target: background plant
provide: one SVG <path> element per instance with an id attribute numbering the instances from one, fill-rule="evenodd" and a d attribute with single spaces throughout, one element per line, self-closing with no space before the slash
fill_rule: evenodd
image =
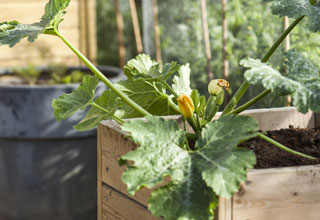
<path id="1" fill-rule="evenodd" d="M 189 63 L 192 70 L 191 79 L 192 87 L 197 88 L 201 93 L 208 97 L 208 94 L 206 90 L 208 82 L 206 71 L 206 59 L 204 50 L 201 23 L 200 4 L 198 1 L 186 0 L 182 2 L 171 0 L 163 0 L 158 1 L 159 11 L 159 17 L 161 29 L 161 42 L 163 62 L 169 62 L 174 60 L 180 63 Z M 261 0 L 255 1 L 248 1 L 235 0 L 228 1 L 227 8 L 228 34 L 228 42 L 227 47 L 230 72 L 229 81 L 233 81 L 230 91 L 234 93 L 244 79 L 243 76 L 244 68 L 239 68 L 239 64 L 240 60 L 248 56 L 256 58 L 261 58 L 272 45 L 277 36 L 283 29 L 283 20 L 271 14 L 271 5 Z M 117 65 L 117 52 L 116 35 L 106 35 L 103 30 L 107 29 L 112 32 L 116 32 L 113 8 L 112 2 L 99 0 L 98 2 L 99 6 L 97 10 L 98 18 L 97 23 L 101 31 L 98 31 L 99 45 L 99 63 L 109 65 Z M 221 49 L 222 45 L 221 9 L 220 0 L 209 0 L 207 3 L 207 8 L 210 38 L 212 44 L 211 49 L 213 56 L 211 64 L 211 68 L 214 72 L 215 78 L 223 78 Z M 303 20 L 301 24 L 291 32 L 290 37 L 292 46 L 308 57 L 317 65 L 319 64 L 320 44 L 319 36 L 313 34 L 306 26 L 307 21 Z M 128 7 L 128 1 L 122 0 L 121 4 L 124 17 L 127 55 L 127 61 L 135 56 L 135 50 L 133 40 L 132 26 Z M 271 94 L 269 96 L 254 105 L 253 108 L 270 107 L 279 107 L 284 105 L 284 98 Z M 263 91 L 263 87 L 259 85 L 249 87 L 248 91 L 240 101 L 241 104 Z M 279 49 L 273 55 L 269 61 L 273 66 L 279 68 L 282 62 L 283 50 Z M 144 48 L 152 48 L 146 51 L 151 57 L 155 57 L 153 45 L 149 45 Z M 153 42 L 152 30 L 143 30 L 145 35 L 149 34 L 150 41 Z M 138 7 L 141 11 L 142 1 L 136 1 Z M 106 44 L 105 38 L 114 43 Z M 142 19 L 140 23 L 145 23 Z M 112 55 L 110 58 L 106 57 Z"/>

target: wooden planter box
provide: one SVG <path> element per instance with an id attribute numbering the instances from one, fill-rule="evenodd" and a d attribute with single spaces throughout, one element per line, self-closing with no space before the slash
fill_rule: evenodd
<path id="1" fill-rule="evenodd" d="M 4 46 L 0 46 L 0 67 L 9 67 L 19 65 L 25 65 L 29 63 L 32 63 L 36 65 L 43 65 L 47 62 L 62 62 L 75 65 L 80 63 L 79 59 L 67 47 L 61 40 L 53 36 L 44 36 L 40 35 L 33 45 L 31 44 L 25 39 L 14 47 Z M 61 24 L 60 29 L 61 33 L 65 35 L 84 55 L 92 61 L 96 60 L 97 51 L 96 40 L 96 0 L 71 0 L 66 12 L 65 19 Z M 0 7 L 1 11 L 0 16 L 0 22 L 16 20 L 28 24 L 39 21 L 44 12 L 45 5 L 49 0 L 0 0 Z M 45 59 L 43 56 L 44 51 L 47 51 Z"/>
<path id="2" fill-rule="evenodd" d="M 320 220 L 320 166 L 302 166 L 300 167 L 276 168 L 270 169 L 250 170 L 248 174 L 248 180 L 241 188 L 239 192 L 231 199 L 220 198 L 220 204 L 215 218 L 221 220 Z M 108 121 L 103 121 L 99 127 L 98 132 L 98 220 L 146 220 L 161 219 L 152 216 L 147 209 L 147 204 L 148 196 L 151 191 L 147 189 L 143 189 L 133 197 L 129 197 L 126 193 L 126 186 L 122 183 L 121 178 L 122 173 L 126 167 L 119 167 L 118 162 L 118 158 L 134 148 L 134 144 L 124 136 L 124 134 L 116 124 Z M 291 107 L 287 108 L 282 108 L 255 110 L 248 110 L 243 114 L 252 116 L 258 120 L 261 130 L 270 130 L 286 128 L 290 125 L 297 127 L 307 127 L 309 128 L 320 127 L 319 116 L 311 112 L 304 115 L 297 112 L 294 108 Z"/>

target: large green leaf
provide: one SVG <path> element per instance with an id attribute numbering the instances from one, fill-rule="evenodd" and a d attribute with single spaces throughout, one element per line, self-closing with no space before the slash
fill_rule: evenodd
<path id="1" fill-rule="evenodd" d="M 312 5 L 309 0 L 263 0 L 266 2 L 273 2 L 271 9 L 272 9 L 272 13 L 278 15 L 283 16 L 287 16 L 291 18 L 298 18 L 302 16 L 307 16 L 309 20 L 308 25 L 309 29 L 314 32 L 316 32 L 320 30 L 320 3 L 313 2 L 316 4 Z"/>
<path id="2" fill-rule="evenodd" d="M 162 87 L 159 83 L 139 80 L 137 81 L 125 80 L 127 81 L 121 81 L 114 85 L 126 94 L 134 101 L 142 107 L 149 112 L 154 115 L 174 115 L 179 113 L 173 109 L 169 104 L 168 100 L 170 97 L 166 94 L 161 91 L 163 91 Z M 123 102 L 123 109 L 117 112 L 117 115 L 121 118 L 126 118 L 143 117 L 140 113 L 136 111 L 131 107 Z"/>
<path id="3" fill-rule="evenodd" d="M 185 171 L 185 167 L 189 166 L 189 158 L 188 153 L 181 148 L 185 143 L 186 138 L 184 131 L 179 129 L 177 123 L 174 121 L 165 121 L 164 119 L 153 116 L 151 117 L 147 117 L 147 121 L 137 120 L 125 123 L 122 128 L 125 131 L 130 132 L 133 140 L 141 146 L 138 149 L 130 152 L 122 157 L 122 160 L 132 160 L 135 162 L 134 167 L 131 167 L 123 174 L 122 179 L 127 185 L 128 192 L 132 195 L 143 186 L 151 188 L 162 182 L 163 178 L 166 176 L 171 176 L 171 181 L 176 182 L 184 179 Z"/>
<path id="4" fill-rule="evenodd" d="M 252 84 L 262 84 L 267 89 L 269 89 L 277 95 L 291 95 L 293 99 L 292 103 L 300 112 L 305 113 L 310 109 L 315 112 L 320 112 L 320 84 L 319 69 L 306 58 L 291 50 L 286 56 L 288 69 L 288 76 L 286 77 L 282 75 L 276 70 L 273 69 L 270 65 L 263 63 L 259 60 L 249 58 L 245 59 L 240 62 L 243 66 L 250 68 L 245 73 L 245 78 Z"/>
<path id="5" fill-rule="evenodd" d="M 213 220 L 213 212 L 217 204 L 218 198 L 213 192 L 199 176 L 202 176 L 199 172 L 191 163 L 186 168 L 187 172 L 185 177 L 181 183 L 177 185 L 173 184 L 169 184 L 168 186 L 159 188 L 152 192 L 151 196 L 148 202 L 149 206 L 148 207 L 152 214 L 159 217 L 163 216 L 167 220 L 174 220 L 178 219 L 189 220 Z"/>
<path id="6" fill-rule="evenodd" d="M 75 126 L 74 127 L 76 130 L 83 131 L 96 127 L 102 120 L 112 120 L 112 118 L 118 106 L 118 98 L 115 93 L 110 90 L 107 90 L 99 97 L 94 101 L 95 104 L 101 107 L 101 108 L 94 106 L 92 106 L 85 117 Z"/>
<path id="7" fill-rule="evenodd" d="M 191 70 L 189 66 L 189 64 L 188 64 L 181 66 L 181 67 L 179 71 L 179 76 L 175 76 L 173 79 L 174 85 L 173 83 L 172 87 L 178 95 L 180 94 L 184 94 L 191 95 L 192 91 L 191 87 L 190 86 L 190 74 Z"/>
<path id="8" fill-rule="evenodd" d="M 54 109 L 54 114 L 57 120 L 60 121 L 61 119 L 65 119 L 71 117 L 76 111 L 80 110 L 84 110 L 92 101 L 94 97 L 96 87 L 97 87 L 99 80 L 96 76 L 87 76 L 89 75 L 85 76 L 82 82 L 78 88 L 74 90 L 71 94 L 65 94 L 61 95 L 58 99 L 54 99 L 52 102 L 52 105 Z"/>
<path id="9" fill-rule="evenodd" d="M 238 144 L 243 141 L 257 136 L 258 124 L 253 118 L 244 116 L 230 116 L 222 117 L 222 118 L 209 124 L 203 129 L 201 138 L 196 143 L 196 149 L 200 149 L 199 151 L 193 154 L 194 160 L 198 169 L 202 170 L 202 177 L 210 188 L 211 187 L 216 194 L 220 196 L 230 198 L 232 194 L 238 190 L 240 184 L 246 180 L 247 169 L 253 167 L 256 161 L 253 153 L 247 149 L 237 148 Z"/>
<path id="10" fill-rule="evenodd" d="M 65 10 L 69 4 L 70 0 L 50 0 L 45 7 L 45 13 L 42 17 L 40 22 L 35 23 L 31 24 L 21 24 L 15 21 L 10 22 L 6 22 L 0 23 L 0 45 L 8 45 L 12 47 L 19 42 L 23 38 L 27 37 L 30 42 L 33 42 L 37 38 L 39 34 L 43 33 L 50 34 L 54 34 L 53 29 L 58 27 L 59 24 L 62 20 L 63 15 L 65 14 Z"/>
<path id="11" fill-rule="evenodd" d="M 171 75 L 175 73 L 180 69 L 180 65 L 179 65 L 175 62 L 170 63 L 172 64 L 165 64 L 163 68 L 163 71 L 160 70 L 160 65 L 155 61 L 151 59 L 148 55 L 144 54 L 140 54 L 135 58 L 130 60 L 124 68 L 124 72 L 127 77 L 131 79 L 139 79 L 155 81 L 159 81 L 163 80 L 164 81 Z"/>
<path id="12" fill-rule="evenodd" d="M 130 133 L 134 141 L 140 145 L 138 149 L 127 154 L 122 157 L 122 161 L 134 161 L 133 165 L 129 166 L 123 174 L 122 179 L 127 185 L 129 194 L 133 194 L 138 190 L 143 187 L 153 188 L 163 181 L 165 176 L 170 176 L 171 181 L 168 185 L 158 188 L 152 195 L 149 201 L 149 208 L 155 216 L 163 216 L 167 219 L 193 219 L 195 220 L 212 219 L 212 209 L 214 204 L 215 194 L 226 197 L 230 197 L 239 187 L 240 183 L 244 182 L 246 178 L 246 169 L 253 167 L 255 160 L 254 154 L 251 151 L 237 148 L 238 143 L 252 137 L 258 135 L 254 131 L 258 129 L 257 122 L 252 118 L 244 116 L 227 116 L 220 119 L 204 128 L 202 137 L 197 141 L 196 146 L 197 151 L 187 151 L 185 147 L 186 141 L 185 132 L 179 129 L 176 122 L 153 116 L 147 117 L 147 121 L 138 120 L 130 121 L 123 126 L 123 130 Z"/>
<path id="13" fill-rule="evenodd" d="M 287 51 L 284 56 L 284 62 L 286 66 L 288 71 L 288 75 L 290 78 L 297 79 L 312 80 L 319 77 L 320 72 L 319 67 L 312 63 L 309 59 L 302 55 L 302 54 L 298 53 L 296 49 L 292 49 L 288 51 Z"/>

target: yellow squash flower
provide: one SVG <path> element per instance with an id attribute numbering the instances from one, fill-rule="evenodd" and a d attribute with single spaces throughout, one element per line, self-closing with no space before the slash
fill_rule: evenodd
<path id="1" fill-rule="evenodd" d="M 184 94 L 180 94 L 177 99 L 177 102 L 179 107 L 182 114 L 185 118 L 191 118 L 193 116 L 194 110 L 194 105 L 192 100 L 188 95 Z"/>

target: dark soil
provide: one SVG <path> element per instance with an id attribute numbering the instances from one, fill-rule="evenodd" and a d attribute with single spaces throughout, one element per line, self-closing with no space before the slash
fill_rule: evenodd
<path id="1" fill-rule="evenodd" d="M 254 168 L 266 168 L 285 167 L 292 166 L 307 165 L 320 164 L 320 159 L 314 160 L 308 159 L 288 153 L 263 140 L 259 138 L 255 138 L 239 144 L 242 147 L 246 147 L 250 149 L 255 153 L 257 158 L 257 162 Z M 291 125 L 288 129 L 284 129 L 273 131 L 268 131 L 266 135 L 284 145 L 287 147 L 299 152 L 318 158 L 320 158 L 320 129 L 309 129 L 293 128 Z"/>

